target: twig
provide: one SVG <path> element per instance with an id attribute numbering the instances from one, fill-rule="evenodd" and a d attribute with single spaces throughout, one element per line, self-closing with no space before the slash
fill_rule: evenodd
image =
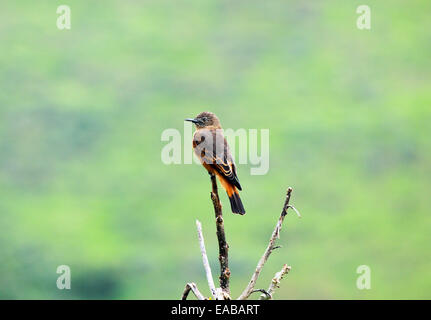
<path id="1" fill-rule="evenodd" d="M 282 267 L 281 271 L 277 272 L 272 280 L 268 290 L 261 295 L 259 300 L 269 300 L 273 298 L 273 294 L 276 289 L 279 288 L 279 285 L 284 275 L 288 273 L 291 269 L 291 267 L 286 264 Z"/>
<path id="2" fill-rule="evenodd" d="M 209 263 L 206 251 L 205 246 L 202 230 L 202 226 L 200 222 L 196 219 L 196 223 L 198 234 L 198 235 L 200 246 L 203 262 L 209 287 L 212 295 L 214 299 L 217 299 L 217 295 L 216 290 Z"/>
<path id="3" fill-rule="evenodd" d="M 187 283 L 184 290 L 182 297 L 182 300 L 186 300 L 188 296 L 190 291 L 192 291 L 198 300 L 206 300 L 206 299 L 200 292 L 197 287 L 195 283 Z"/>
<path id="4" fill-rule="evenodd" d="M 230 275 L 230 271 L 228 265 L 228 251 L 229 247 L 226 241 L 223 218 L 222 213 L 222 208 L 219 197 L 218 192 L 216 178 L 214 174 L 210 174 L 211 178 L 212 186 L 211 198 L 213 203 L 215 213 L 217 233 L 219 248 L 220 275 L 219 279 L 220 281 L 220 286 L 223 292 L 223 297 L 230 297 L 229 281 Z"/>
<path id="5" fill-rule="evenodd" d="M 263 296 L 264 295 L 268 295 L 269 296 L 268 292 L 266 290 L 262 289 L 256 289 L 252 291 L 251 294 L 258 292 L 261 292 Z"/>
<path id="6" fill-rule="evenodd" d="M 287 190 L 286 197 L 280 217 L 273 232 L 268 245 L 263 255 L 259 261 L 255 270 L 248 285 L 247 286 L 238 298 L 238 300 L 245 300 L 250 296 L 253 291 L 254 287 L 262 269 L 263 269 L 264 265 L 275 247 L 274 244 L 276 240 L 279 236 L 282 224 L 287 213 L 287 209 L 293 207 L 289 203 L 291 195 L 293 190 L 290 186 Z M 297 212 L 296 208 L 294 212 Z"/>

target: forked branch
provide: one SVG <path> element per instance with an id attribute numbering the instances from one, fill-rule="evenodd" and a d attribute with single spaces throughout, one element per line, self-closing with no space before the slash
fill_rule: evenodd
<path id="1" fill-rule="evenodd" d="M 279 238 L 280 231 L 285 217 L 287 213 L 288 208 L 295 208 L 289 204 L 289 203 L 293 189 L 290 186 L 287 190 L 285 202 L 282 209 L 280 217 L 271 236 L 269 243 L 263 255 L 259 261 L 255 270 L 247 286 L 242 293 L 238 298 L 238 300 L 245 300 L 250 296 L 254 289 L 257 280 L 264 266 L 270 255 L 275 248 L 275 242 L 277 238 Z M 299 212 L 295 209 L 293 210 L 300 216 Z"/>
<path id="2" fill-rule="evenodd" d="M 182 297 L 182 300 L 186 300 L 190 292 L 191 291 L 192 291 L 198 300 L 206 300 L 206 299 L 200 292 L 197 287 L 195 283 L 187 283 L 184 290 Z"/>
<path id="3" fill-rule="evenodd" d="M 273 294 L 276 289 L 279 288 L 280 283 L 284 275 L 286 275 L 291 269 L 291 267 L 286 264 L 282 267 L 281 271 L 277 272 L 273 278 L 269 287 L 267 291 L 262 293 L 259 300 L 268 300 L 273 299 Z"/>
<path id="4" fill-rule="evenodd" d="M 220 288 L 215 287 L 205 247 L 201 223 L 196 221 L 201 252 L 205 271 L 209 287 L 213 298 L 217 300 L 231 300 L 229 287 L 230 271 L 228 265 L 228 251 L 229 247 L 226 241 L 222 213 L 222 209 L 218 193 L 216 179 L 215 175 L 211 175 L 212 188 L 211 197 L 213 204 L 215 213 L 218 243 L 219 245 L 220 279 Z M 282 224 L 289 208 L 293 209 L 299 217 L 300 214 L 293 206 L 289 204 L 292 191 L 291 186 L 287 190 L 286 198 L 280 216 L 264 253 L 259 261 L 255 270 L 247 286 L 238 298 L 238 300 L 244 300 L 250 297 L 253 292 L 261 292 L 260 300 L 265 300 L 272 299 L 274 291 L 278 288 L 282 278 L 290 271 L 291 267 L 285 264 L 281 270 L 276 273 L 267 291 L 263 289 L 254 289 L 255 285 L 262 270 L 271 253 L 281 246 L 275 246 L 276 239 L 279 238 Z M 181 299 L 186 300 L 191 290 L 199 301 L 208 299 L 200 293 L 195 283 L 188 283 L 185 288 Z"/>

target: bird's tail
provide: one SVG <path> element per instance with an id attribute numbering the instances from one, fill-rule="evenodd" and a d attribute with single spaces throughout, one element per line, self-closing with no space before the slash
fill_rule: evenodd
<path id="1" fill-rule="evenodd" d="M 246 213 L 241 200 L 240 198 L 237 190 L 235 190 L 229 198 L 232 212 L 238 214 L 243 215 Z"/>

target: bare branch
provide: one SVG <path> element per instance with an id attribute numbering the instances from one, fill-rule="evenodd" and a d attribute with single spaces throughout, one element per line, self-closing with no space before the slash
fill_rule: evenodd
<path id="1" fill-rule="evenodd" d="M 294 210 L 298 217 L 301 218 L 302 217 L 300 213 L 293 205 L 289 205 L 288 207 Z"/>
<path id="2" fill-rule="evenodd" d="M 200 292 L 197 287 L 195 283 L 187 283 L 184 290 L 182 297 L 182 300 L 186 300 L 188 296 L 190 291 L 192 291 L 198 300 L 207 300 Z"/>
<path id="3" fill-rule="evenodd" d="M 220 275 L 219 279 L 220 281 L 220 286 L 223 292 L 224 297 L 230 297 L 229 281 L 230 277 L 230 271 L 228 265 L 228 251 L 229 247 L 226 241 L 225 233 L 224 228 L 224 223 L 222 213 L 222 208 L 218 193 L 216 178 L 214 174 L 210 174 L 211 178 L 212 186 L 211 198 L 213 203 L 215 213 L 217 233 L 219 248 Z"/>
<path id="4" fill-rule="evenodd" d="M 202 226 L 200 222 L 196 219 L 196 223 L 198 234 L 198 235 L 203 262 L 209 287 L 212 295 L 214 299 L 217 299 L 217 295 L 216 290 L 209 263 L 206 251 L 205 246 L 202 230 Z"/>
<path id="5" fill-rule="evenodd" d="M 269 243 L 263 255 L 259 261 L 255 270 L 248 285 L 247 286 L 238 298 L 238 300 L 244 300 L 248 298 L 252 293 L 257 280 L 265 264 L 275 247 L 274 245 L 277 238 L 279 238 L 280 231 L 285 217 L 287 214 L 287 209 L 293 207 L 289 203 L 291 195 L 293 190 L 290 186 L 287 190 L 286 197 L 280 217 L 271 236 Z M 295 209 L 296 213 L 298 211 Z"/>
<path id="6" fill-rule="evenodd" d="M 272 280 L 268 290 L 261 295 L 259 300 L 269 300 L 273 298 L 273 294 L 276 289 L 279 288 L 279 285 L 284 275 L 288 273 L 291 269 L 291 267 L 286 264 L 282 267 L 281 271 L 277 272 Z"/>
<path id="7" fill-rule="evenodd" d="M 228 266 L 228 251 L 229 247 L 226 240 L 220 200 L 218 195 L 217 184 L 215 175 L 211 174 L 212 187 L 211 198 L 213 203 L 216 219 L 217 235 L 219 247 L 220 277 L 220 288 L 216 288 L 214 282 L 205 247 L 201 223 L 196 219 L 198 235 L 205 271 L 212 296 L 217 300 L 230 300 L 229 282 L 230 276 L 230 272 Z M 260 300 L 265 300 L 272 299 L 273 293 L 279 286 L 283 276 L 291 270 L 291 267 L 285 264 L 281 270 L 276 273 L 267 292 L 263 289 L 253 289 L 263 268 L 272 251 L 282 246 L 275 246 L 276 239 L 280 237 L 280 232 L 284 219 L 287 214 L 287 211 L 290 207 L 301 218 L 300 214 L 296 208 L 289 204 L 293 189 L 288 187 L 286 197 L 282 211 L 269 241 L 267 248 L 259 261 L 256 268 L 247 286 L 238 298 L 238 300 L 246 300 L 252 293 L 261 292 Z M 200 293 L 195 283 L 187 283 L 183 293 L 182 299 L 186 300 L 191 290 L 200 301 L 208 299 Z"/>
<path id="8" fill-rule="evenodd" d="M 251 294 L 258 292 L 260 292 L 263 294 L 261 295 L 265 295 L 269 296 L 269 294 L 266 290 L 262 289 L 256 289 L 252 291 Z"/>

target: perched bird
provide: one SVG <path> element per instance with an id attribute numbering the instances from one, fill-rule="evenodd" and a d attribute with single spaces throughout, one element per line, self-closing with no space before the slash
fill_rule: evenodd
<path id="1" fill-rule="evenodd" d="M 245 211 L 237 189 L 242 190 L 237 174 L 235 164 L 231 154 L 229 146 L 224 136 L 219 120 L 215 114 L 210 112 L 203 112 L 193 119 L 184 119 L 194 123 L 196 127 L 193 139 L 193 148 L 195 153 L 210 175 L 215 174 L 229 197 L 232 212 L 243 215 Z"/>

